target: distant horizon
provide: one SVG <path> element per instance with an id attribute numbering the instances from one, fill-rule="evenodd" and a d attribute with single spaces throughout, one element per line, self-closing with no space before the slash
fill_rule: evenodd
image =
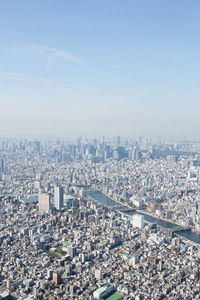
<path id="1" fill-rule="evenodd" d="M 55 140 L 62 141 L 75 141 L 79 139 L 80 137 L 83 141 L 88 139 L 90 141 L 94 139 L 101 140 L 105 139 L 105 141 L 108 140 L 113 140 L 113 141 L 119 136 L 120 136 L 121 142 L 127 141 L 130 140 L 137 140 L 141 138 L 145 140 L 154 140 L 159 141 L 157 140 L 169 142 L 167 141 L 173 142 L 171 141 L 177 142 L 188 141 L 195 142 L 193 141 L 200 142 L 200 136 L 176 136 L 170 135 L 166 136 L 156 135 L 142 135 L 140 134 L 136 135 L 117 135 L 119 134 L 113 135 L 62 135 L 40 134 L 35 134 L 29 135 L 19 134 L 13 135 L 15 134 L 1 135 L 0 133 L 0 139 L 21 140 L 42 140 L 51 141 Z"/>

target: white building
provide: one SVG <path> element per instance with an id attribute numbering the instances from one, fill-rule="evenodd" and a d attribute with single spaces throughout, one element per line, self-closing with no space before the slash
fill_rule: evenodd
<path id="1" fill-rule="evenodd" d="M 144 199 L 140 198 L 136 197 L 138 196 L 133 195 L 130 199 L 131 202 L 132 200 L 133 205 L 134 205 L 139 208 L 141 208 L 144 204 Z"/>
<path id="2" fill-rule="evenodd" d="M 95 299 L 105 299 L 115 292 L 115 289 L 113 285 L 107 284 L 106 285 L 100 288 L 95 291 L 94 291 L 93 295 Z"/>
<path id="3" fill-rule="evenodd" d="M 34 188 L 39 190 L 41 188 L 41 184 L 40 181 L 35 181 Z"/>
<path id="4" fill-rule="evenodd" d="M 40 212 L 44 213 L 48 213 L 50 209 L 50 196 L 47 194 L 39 194 L 38 200 L 39 210 Z"/>
<path id="5" fill-rule="evenodd" d="M 132 225 L 135 227 L 142 228 L 144 227 L 144 216 L 142 215 L 133 215 L 132 221 Z"/>

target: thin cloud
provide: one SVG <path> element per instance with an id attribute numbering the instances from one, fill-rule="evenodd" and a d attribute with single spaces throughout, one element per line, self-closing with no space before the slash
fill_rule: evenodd
<path id="1" fill-rule="evenodd" d="M 70 61 L 78 63 L 82 62 L 81 61 L 81 59 L 77 56 L 70 53 L 66 51 L 60 50 L 55 48 L 51 48 L 43 46 L 37 45 L 29 45 L 28 48 L 38 53 L 42 54 L 46 54 L 54 57 L 59 58 Z"/>
<path id="2" fill-rule="evenodd" d="M 79 64 L 83 61 L 77 56 L 66 51 L 41 45 L 22 45 L 18 46 L 14 45 L 15 46 L 11 46 L 4 48 L 4 51 L 17 54 L 24 55 L 37 55 L 41 57 L 45 60 L 46 64 L 46 67 L 47 71 L 51 69 L 54 64 L 59 60 L 64 60 Z"/>
<path id="3" fill-rule="evenodd" d="M 26 74 L 15 72 L 7 72 L 5 73 L 0 73 L 0 77 L 3 79 L 16 81 L 20 81 L 29 83 L 34 84 L 44 84 L 51 85 L 52 83 L 52 81 L 46 78 L 35 76 L 31 76 Z"/>
<path id="4" fill-rule="evenodd" d="M 56 62 L 56 61 L 62 59 L 60 60 L 70 61 L 76 63 L 80 63 L 81 61 L 81 59 L 77 56 L 65 51 L 53 48 L 37 45 L 32 45 L 28 46 L 28 48 L 35 53 L 40 54 L 38 55 L 43 56 L 46 62 L 46 70 L 49 71 L 53 66 Z"/>

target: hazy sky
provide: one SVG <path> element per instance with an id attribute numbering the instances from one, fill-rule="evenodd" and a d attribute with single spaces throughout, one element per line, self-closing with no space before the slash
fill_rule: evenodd
<path id="1" fill-rule="evenodd" d="M 200 0 L 117 0 L 37 0 L 31 1 L 23 0 L 8 0 L 0 2 L 0 100 L 1 104 L 0 125 L 0 135 L 13 134 L 91 135 L 131 135 L 198 135 L 200 126 L 200 11 Z"/>

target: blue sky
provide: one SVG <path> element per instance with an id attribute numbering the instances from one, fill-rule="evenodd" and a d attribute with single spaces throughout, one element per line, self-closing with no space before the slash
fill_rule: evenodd
<path id="1" fill-rule="evenodd" d="M 73 135 L 136 135 L 187 136 L 199 134 L 200 84 L 200 2 L 192 0 L 147 0 L 143 1 L 93 0 L 60 0 L 8 1 L 1 1 L 0 12 L 0 98 L 1 104 L 0 135 L 20 135 L 47 134 L 64 136 Z"/>

